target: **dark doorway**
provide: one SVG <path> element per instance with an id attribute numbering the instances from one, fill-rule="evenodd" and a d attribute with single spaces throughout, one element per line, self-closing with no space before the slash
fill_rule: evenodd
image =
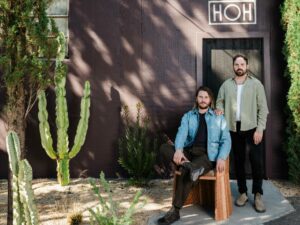
<path id="1" fill-rule="evenodd" d="M 254 76 L 260 80 L 263 84 L 263 38 L 238 38 L 234 39 L 203 39 L 203 84 L 211 88 L 216 98 L 217 97 L 218 91 L 222 83 L 227 79 L 233 76 L 232 63 L 232 59 L 234 55 L 239 54 L 243 54 L 248 58 L 249 70 L 250 75 Z M 235 175 L 233 160 L 232 154 L 230 156 L 230 175 L 233 179 Z M 249 161 L 248 155 L 247 153 L 246 169 L 247 177 L 251 178 L 251 169 Z M 249 150 L 247 146 L 247 152 Z"/>

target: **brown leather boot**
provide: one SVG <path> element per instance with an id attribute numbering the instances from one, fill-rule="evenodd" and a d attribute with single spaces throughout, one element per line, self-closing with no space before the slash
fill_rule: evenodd
<path id="1" fill-rule="evenodd" d="M 176 209 L 173 205 L 172 207 L 165 215 L 165 216 L 159 219 L 158 218 L 157 224 L 160 225 L 169 225 L 180 219 L 179 210 L 180 209 Z"/>

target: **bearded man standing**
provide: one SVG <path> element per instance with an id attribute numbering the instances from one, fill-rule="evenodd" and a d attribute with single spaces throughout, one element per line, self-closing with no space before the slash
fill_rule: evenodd
<path id="1" fill-rule="evenodd" d="M 236 200 L 234 204 L 241 207 L 245 205 L 248 200 L 246 180 L 245 169 L 246 144 L 249 144 L 250 148 L 249 156 L 252 172 L 253 181 L 252 186 L 252 192 L 254 195 L 254 207 L 257 212 L 265 212 L 266 210 L 262 200 L 263 191 L 262 187 L 263 173 L 263 160 L 264 156 L 262 146 L 263 132 L 266 127 L 266 125 L 268 110 L 265 92 L 262 83 L 254 77 L 248 74 L 248 59 L 242 55 L 237 55 L 233 57 L 233 68 L 235 76 L 225 81 L 220 88 L 219 91 L 216 103 L 216 113 L 219 115 L 224 113 L 228 124 L 232 141 L 232 147 L 234 159 L 235 169 L 240 196 Z"/>

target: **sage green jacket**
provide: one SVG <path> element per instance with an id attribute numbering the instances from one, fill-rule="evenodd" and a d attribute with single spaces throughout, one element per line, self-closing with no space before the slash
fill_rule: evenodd
<path id="1" fill-rule="evenodd" d="M 252 76 L 248 75 L 244 83 L 241 100 L 241 131 L 244 131 L 256 128 L 257 131 L 262 132 L 266 127 L 267 116 L 269 112 L 268 109 L 264 88 L 262 84 L 259 80 Z M 216 108 L 220 109 L 224 112 L 227 123 L 230 131 L 236 131 L 236 118 L 237 96 L 237 86 L 234 78 L 229 78 L 220 87 L 216 103 Z"/>

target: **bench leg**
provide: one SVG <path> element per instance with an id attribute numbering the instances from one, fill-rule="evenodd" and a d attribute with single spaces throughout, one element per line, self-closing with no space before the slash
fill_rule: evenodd
<path id="1" fill-rule="evenodd" d="M 223 174 L 219 176 L 221 177 L 217 177 L 215 185 L 215 220 L 218 221 L 227 219 L 232 213 L 232 208 L 231 191 L 230 186 L 229 179 L 228 175 Z"/>

